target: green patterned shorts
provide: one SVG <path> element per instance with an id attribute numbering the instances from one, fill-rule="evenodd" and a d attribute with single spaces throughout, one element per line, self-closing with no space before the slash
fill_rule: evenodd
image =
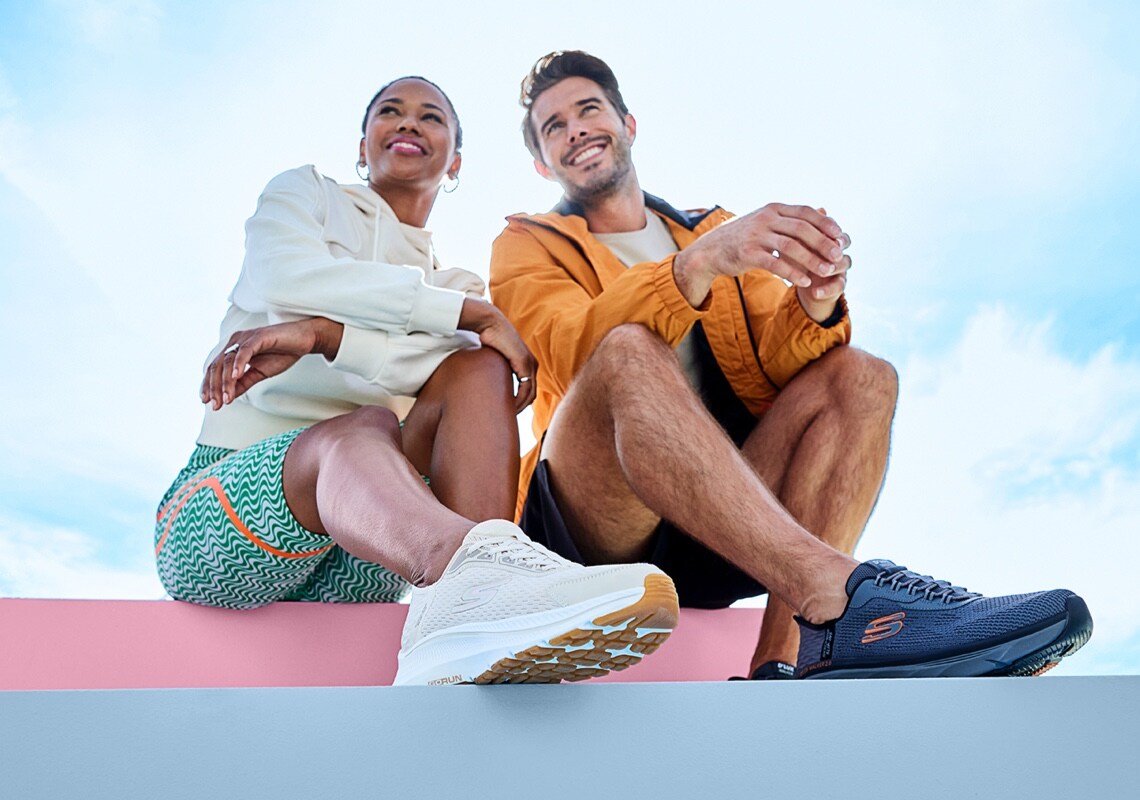
<path id="1" fill-rule="evenodd" d="M 155 534 L 155 553 L 160 580 L 172 598 L 205 605 L 230 608 L 253 608 L 280 600 L 339 602 L 396 602 L 405 596 L 410 586 L 400 576 L 377 564 L 353 557 L 325 536 L 303 528 L 292 515 L 284 497 L 282 471 L 286 450 L 303 429 L 299 429 L 260 441 L 239 451 L 199 445 L 158 506 Z"/>

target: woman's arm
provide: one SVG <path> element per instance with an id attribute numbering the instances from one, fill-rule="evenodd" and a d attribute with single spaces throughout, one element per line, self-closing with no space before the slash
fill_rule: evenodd
<path id="1" fill-rule="evenodd" d="M 200 390 L 200 399 L 216 410 L 232 402 L 262 380 L 283 373 L 305 355 L 318 352 L 330 361 L 335 358 L 340 346 L 344 326 L 321 316 L 308 319 L 234 332 L 225 346 L 206 366 Z"/>
<path id="2" fill-rule="evenodd" d="M 346 326 L 322 316 L 235 332 L 220 352 L 206 367 L 200 391 L 200 399 L 217 410 L 233 401 L 259 382 L 287 370 L 304 355 L 319 354 L 331 362 L 337 358 Z M 477 333 L 482 345 L 500 351 L 520 379 L 516 396 L 516 413 L 534 401 L 536 361 L 515 330 L 500 311 L 488 302 L 473 297 L 463 300 L 459 328 Z"/>
<path id="3" fill-rule="evenodd" d="M 443 288 L 426 284 L 421 268 L 333 255 L 325 238 L 325 227 L 331 211 L 326 182 L 311 166 L 285 172 L 271 181 L 260 198 L 256 212 L 246 224 L 246 257 L 231 299 L 242 308 L 276 317 L 321 316 L 356 327 L 400 333 L 422 332 L 447 335 L 456 330 L 465 290 L 482 288 L 477 276 L 471 275 L 471 286 Z M 333 237 L 352 239 L 359 234 L 351 226 L 334 219 L 330 227 Z M 346 250 L 370 252 L 371 242 L 341 241 Z"/>

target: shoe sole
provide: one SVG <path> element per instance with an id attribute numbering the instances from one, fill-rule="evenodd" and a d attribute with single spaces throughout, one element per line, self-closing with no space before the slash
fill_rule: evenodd
<path id="1" fill-rule="evenodd" d="M 557 683 L 563 681 L 578 681 L 603 676 L 612 671 L 620 671 L 640 662 L 643 657 L 655 651 L 667 638 L 676 624 L 679 613 L 678 598 L 672 581 L 661 575 L 649 575 L 645 577 L 643 598 L 632 605 L 592 620 L 588 627 L 576 628 L 539 645 L 525 649 L 497 662 L 473 681 L 477 684 L 520 683 Z"/>
<path id="2" fill-rule="evenodd" d="M 1057 665 L 1062 658 L 1073 654 L 1090 639 L 1093 625 L 1086 603 L 1075 594 L 1065 600 L 1066 613 L 1064 618 L 1043 629 L 981 650 L 918 663 L 864 667 L 823 667 L 800 677 L 807 679 L 953 677 L 980 677 L 999 676 L 1030 677 L 1043 674 Z"/>
<path id="3" fill-rule="evenodd" d="M 1091 638 L 1092 626 L 1091 615 L 1084 601 L 1078 596 L 1067 598 L 1066 605 L 1068 624 L 1053 643 L 1010 664 L 986 674 L 993 676 L 1034 677 L 1043 674 L 1056 667 L 1062 658 L 1069 656 L 1078 651 Z"/>
<path id="4" fill-rule="evenodd" d="M 579 617 L 579 621 L 567 620 L 539 631 L 521 631 L 512 635 L 515 641 L 490 650 L 435 665 L 430 669 L 431 677 L 425 671 L 410 679 L 396 679 L 399 685 L 552 683 L 585 680 L 628 668 L 652 653 L 668 638 L 679 617 L 678 597 L 672 581 L 662 573 L 645 576 L 640 596 L 633 602 L 599 613 L 596 606 Z M 448 649 L 448 641 L 440 640 L 435 646 Z"/>

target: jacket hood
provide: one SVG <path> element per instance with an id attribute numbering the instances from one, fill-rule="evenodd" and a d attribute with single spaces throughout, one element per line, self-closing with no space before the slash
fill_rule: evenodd
<path id="1" fill-rule="evenodd" d="M 679 210 L 672 206 L 666 201 L 647 192 L 643 192 L 644 201 L 647 207 L 664 217 L 689 230 L 695 229 L 708 215 L 717 210 L 719 205 L 711 209 Z M 566 216 L 573 216 L 584 217 L 584 210 L 580 204 L 564 196 L 550 213 Z"/>

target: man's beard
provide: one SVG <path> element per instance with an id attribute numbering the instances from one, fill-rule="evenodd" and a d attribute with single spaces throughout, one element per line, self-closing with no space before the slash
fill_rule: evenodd
<path id="1" fill-rule="evenodd" d="M 622 137 L 616 137 L 612 141 L 613 164 L 608 172 L 603 174 L 590 174 L 582 184 L 566 183 L 564 190 L 568 198 L 580 205 L 588 207 L 596 204 L 618 193 L 632 172 L 631 148 L 629 141 Z"/>

